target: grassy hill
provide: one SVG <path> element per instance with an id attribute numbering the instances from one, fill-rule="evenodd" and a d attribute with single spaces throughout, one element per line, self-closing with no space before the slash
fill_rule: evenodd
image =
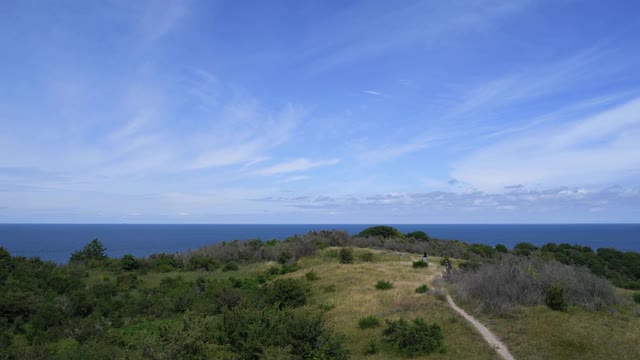
<path id="1" fill-rule="evenodd" d="M 1 256 L 0 301 L 0 359 L 157 359 L 174 358 L 197 359 L 264 359 L 345 358 L 345 348 L 352 359 L 402 359 L 408 357 L 384 339 L 390 321 L 423 319 L 427 327 L 437 327 L 443 338 L 436 352 L 412 359 L 496 359 L 497 355 L 473 328 L 452 310 L 445 300 L 445 293 L 450 292 L 461 307 L 481 321 L 502 340 L 517 359 L 640 359 L 640 306 L 631 300 L 634 293 L 629 290 L 615 289 L 620 300 L 595 310 L 572 304 L 564 311 L 553 311 L 542 303 L 527 306 L 517 305 L 500 312 L 489 311 L 478 298 L 458 296 L 455 283 L 442 281 L 441 257 L 429 256 L 429 267 L 419 267 L 422 251 L 410 252 L 360 247 L 324 246 L 312 239 L 305 243 L 285 242 L 273 246 L 250 242 L 219 246 L 209 250 L 218 257 L 205 256 L 186 258 L 185 262 L 201 269 L 197 270 L 179 264 L 173 256 L 162 255 L 144 259 L 96 259 L 62 267 L 35 259 Z M 395 247 L 436 246 L 451 257 L 460 244 L 398 242 Z M 472 269 L 455 276 L 480 274 L 485 267 L 471 268 L 472 260 L 451 259 L 454 269 Z M 544 264 L 525 257 L 511 257 L 514 266 Z M 606 281 L 586 274 L 583 270 L 581 281 Z M 488 265 L 504 263 L 499 257 L 489 259 Z M 489 278 L 473 282 L 485 288 Z M 528 273 L 539 276 L 534 268 L 526 268 Z M 568 270 L 558 264 L 551 269 Z M 317 243 L 312 252 L 307 245 Z"/>
<path id="2" fill-rule="evenodd" d="M 355 249 L 356 256 L 354 264 L 340 264 L 331 248 L 314 257 L 304 258 L 299 261 L 300 269 L 285 276 L 299 277 L 310 271 L 315 272 L 320 278 L 312 283 L 313 294 L 310 306 L 328 306 L 327 318 L 339 333 L 346 335 L 348 347 L 354 359 L 388 359 L 397 356 L 385 351 L 372 355 L 364 355 L 369 342 L 382 343 L 381 327 L 361 330 L 358 326 L 358 319 L 368 316 L 375 316 L 381 319 L 389 319 L 422 317 L 428 321 L 439 323 L 445 336 L 446 354 L 425 355 L 424 359 L 459 359 L 463 358 L 486 359 L 496 358 L 495 354 L 475 331 L 449 308 L 433 281 L 441 275 L 444 269 L 440 266 L 438 257 L 430 257 L 430 265 L 427 269 L 411 267 L 413 261 L 419 260 L 420 255 L 379 250 Z M 616 310 L 589 312 L 573 306 L 566 312 L 557 312 L 541 306 L 520 308 L 511 314 L 498 316 L 479 312 L 469 303 L 462 303 L 466 310 L 476 316 L 503 340 L 517 359 L 601 359 L 605 358 L 626 359 L 640 359 L 640 309 L 635 305 L 618 306 Z M 391 281 L 395 286 L 389 290 L 377 290 L 374 286 L 378 280 Z M 358 253 L 374 253 L 372 262 L 358 261 Z M 415 294 L 415 288 L 426 284 L 430 290 L 425 294 Z"/>

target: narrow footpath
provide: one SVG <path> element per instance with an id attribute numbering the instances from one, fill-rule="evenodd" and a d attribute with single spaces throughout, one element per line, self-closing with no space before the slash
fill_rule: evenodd
<path id="1" fill-rule="evenodd" d="M 487 328 L 476 319 L 472 316 L 468 314 L 462 309 L 457 306 L 449 294 L 447 294 L 447 300 L 450 306 L 459 314 L 472 324 L 480 333 L 484 339 L 491 347 L 495 349 L 499 356 L 506 360 L 514 360 L 514 358 L 511 354 L 506 346 Z"/>

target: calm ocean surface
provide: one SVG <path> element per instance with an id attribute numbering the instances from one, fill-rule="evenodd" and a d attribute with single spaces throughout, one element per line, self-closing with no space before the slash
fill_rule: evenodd
<path id="1" fill-rule="evenodd" d="M 13 256 L 39 257 L 61 263 L 67 262 L 72 252 L 81 248 L 94 238 L 100 239 L 106 247 L 109 257 L 119 257 L 128 253 L 138 256 L 145 256 L 153 253 L 166 252 L 170 253 L 192 249 L 215 242 L 258 238 L 265 240 L 276 238 L 282 239 L 295 234 L 303 234 L 310 230 L 339 229 L 355 234 L 371 225 L 340 224 L 280 225 L 151 225 L 117 224 L 0 224 L 0 246 L 5 247 Z M 594 248 L 611 247 L 626 251 L 640 251 L 640 224 L 536 224 L 514 225 L 450 225 L 434 224 L 428 225 L 408 224 L 396 225 L 390 224 L 403 232 L 421 230 L 433 237 L 444 239 L 454 239 L 472 243 L 481 243 L 489 245 L 503 244 L 510 248 L 519 242 L 526 242 L 541 245 L 549 242 L 579 244 Z"/>

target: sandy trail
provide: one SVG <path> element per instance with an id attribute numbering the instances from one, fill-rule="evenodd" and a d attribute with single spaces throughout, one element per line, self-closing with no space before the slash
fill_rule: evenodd
<path id="1" fill-rule="evenodd" d="M 472 316 L 468 314 L 462 309 L 457 306 L 451 297 L 447 293 L 447 300 L 450 306 L 459 314 L 472 324 L 480 333 L 484 339 L 491 347 L 495 349 L 498 354 L 505 360 L 514 360 L 514 358 L 503 343 L 487 328 L 476 319 Z"/>

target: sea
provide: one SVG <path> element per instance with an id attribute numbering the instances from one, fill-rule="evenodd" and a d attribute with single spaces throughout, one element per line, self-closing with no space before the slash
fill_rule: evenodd
<path id="1" fill-rule="evenodd" d="M 38 257 L 58 263 L 67 263 L 72 252 L 82 249 L 91 240 L 98 239 L 104 244 L 110 257 L 120 257 L 127 253 L 139 257 L 159 253 L 174 253 L 198 248 L 209 244 L 227 241 L 253 239 L 269 240 L 280 239 L 314 230 L 344 230 L 353 235 L 373 224 L 366 224 L 220 224 L 183 225 L 173 224 L 152 225 L 146 224 L 0 224 L 0 247 L 4 247 L 14 256 Z M 558 243 L 580 244 L 595 249 L 603 247 L 640 252 L 640 224 L 418 224 L 385 224 L 395 227 L 403 233 L 420 230 L 426 232 L 430 237 L 490 245 L 503 244 L 510 248 L 521 241 L 541 245 L 551 242 Z"/>

